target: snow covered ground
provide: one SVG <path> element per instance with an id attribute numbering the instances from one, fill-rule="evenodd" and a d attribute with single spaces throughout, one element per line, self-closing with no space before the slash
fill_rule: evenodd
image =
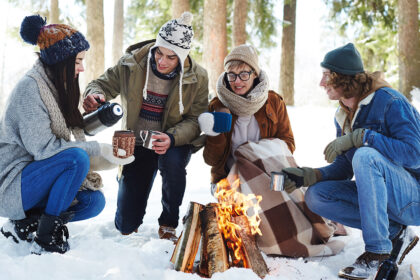
<path id="1" fill-rule="evenodd" d="M 137 279 L 200 279 L 199 275 L 176 272 L 169 261 L 174 247 L 170 241 L 159 240 L 157 235 L 158 225 L 157 220 L 161 211 L 161 181 L 158 175 L 151 194 L 144 222 L 138 233 L 123 237 L 114 227 L 113 220 L 116 207 L 117 186 L 116 179 L 116 169 L 102 173 L 105 184 L 104 191 L 107 201 L 105 209 L 98 217 L 85 221 L 69 224 L 71 250 L 63 255 L 57 254 L 33 255 L 29 253 L 29 244 L 16 244 L 0 235 L 0 279 L 62 280 L 67 279 L 122 279 L 126 280 Z M 333 121 L 334 107 L 308 107 L 289 107 L 288 110 L 295 136 L 297 148 L 295 156 L 299 165 L 317 167 L 325 165 L 322 152 L 326 144 L 335 137 Z M 336 256 L 318 258 L 298 259 L 265 257 L 271 273 L 264 279 L 291 279 L 295 280 L 314 279 L 337 279 L 337 273 L 339 269 L 353 262 L 364 250 L 361 232 L 352 228 L 350 236 L 340 238 L 346 241 L 346 246 L 342 252 Z M 194 154 L 188 167 L 187 189 L 181 211 L 182 216 L 185 212 L 189 201 L 195 201 L 203 204 L 214 201 L 209 190 L 209 167 L 203 162 L 201 152 Z M 251 270 L 234 268 L 222 273 L 215 274 L 212 279 L 247 280 L 260 278 Z M 416 270 L 420 273 L 420 246 L 417 246 L 407 257 L 400 268 L 403 272 L 408 269 L 408 264 L 413 264 Z M 103 142 L 111 143 L 112 128 L 94 137 Z M 400 272 L 399 279 L 409 279 L 406 274 Z M 413 228 L 420 236 L 420 227 Z M 177 230 L 178 234 L 183 230 L 180 225 Z M 420 106 L 420 98 L 416 104 L 418 110 Z M 7 220 L 0 218 L 0 224 Z"/>

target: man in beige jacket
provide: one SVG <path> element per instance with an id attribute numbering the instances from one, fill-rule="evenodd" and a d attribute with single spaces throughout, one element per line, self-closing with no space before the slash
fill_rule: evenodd
<path id="1" fill-rule="evenodd" d="M 179 212 L 186 186 L 186 167 L 196 146 L 200 132 L 197 117 L 208 108 L 208 78 L 206 70 L 197 64 L 189 55 L 193 31 L 191 26 L 192 14 L 186 11 L 180 18 L 169 21 L 162 26 L 155 40 L 144 41 L 128 48 L 126 54 L 121 58 L 116 66 L 110 68 L 97 79 L 89 83 L 85 92 L 84 109 L 89 112 L 95 110 L 99 105 L 97 100 L 103 101 L 112 99 L 120 95 L 124 113 L 121 128 L 134 131 L 136 136 L 135 161 L 128 165 L 124 166 L 118 180 L 119 186 L 115 226 L 124 235 L 135 232 L 142 223 L 149 195 L 158 169 L 162 177 L 162 202 L 163 210 L 159 219 L 159 237 L 163 239 L 176 240 L 176 228 L 178 224 Z M 145 148 L 141 130 L 156 131 L 160 133 L 151 137 L 155 140 L 152 149 Z"/>

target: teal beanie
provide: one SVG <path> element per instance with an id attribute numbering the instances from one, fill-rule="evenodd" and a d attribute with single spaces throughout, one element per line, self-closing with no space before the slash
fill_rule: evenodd
<path id="1" fill-rule="evenodd" d="M 349 75 L 353 75 L 364 72 L 363 63 L 359 52 L 352 43 L 348 43 L 347 45 L 340 47 L 329 52 L 325 55 L 324 59 L 321 63 L 321 66 L 332 71 L 342 74 Z"/>

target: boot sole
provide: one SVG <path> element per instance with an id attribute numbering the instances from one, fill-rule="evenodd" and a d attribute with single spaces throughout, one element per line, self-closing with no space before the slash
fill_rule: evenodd
<path id="1" fill-rule="evenodd" d="M 367 279 L 369 278 L 365 278 L 350 276 L 346 274 L 344 274 L 340 272 L 338 274 L 339 278 L 353 280 L 362 280 Z"/>
<path id="2" fill-rule="evenodd" d="M 402 254 L 398 262 L 398 266 L 399 264 L 400 266 L 403 261 L 405 257 L 417 244 L 419 240 L 419 238 L 420 237 L 416 236 L 415 237 L 411 242 L 405 249 Z"/>
<path id="3" fill-rule="evenodd" d="M 3 226 L 0 231 L 6 238 L 12 237 L 12 239 L 15 243 L 19 244 L 19 240 L 10 232 L 8 231 L 4 231 Z"/>

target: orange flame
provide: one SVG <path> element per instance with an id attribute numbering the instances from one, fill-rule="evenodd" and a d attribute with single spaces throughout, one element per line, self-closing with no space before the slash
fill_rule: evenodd
<path id="1" fill-rule="evenodd" d="M 240 228 L 240 226 L 232 222 L 232 217 L 236 216 L 245 215 L 247 218 L 250 226 L 251 232 L 253 235 L 257 234 L 262 235 L 259 226 L 261 220 L 258 214 L 260 208 L 259 204 L 262 199 L 262 196 L 256 196 L 253 194 L 244 195 L 237 190 L 240 185 L 240 180 L 236 179 L 231 187 L 227 179 L 222 179 L 217 185 L 217 189 L 215 196 L 218 200 L 218 225 L 219 229 L 223 234 L 228 247 L 233 252 L 235 259 L 233 260 L 234 266 L 242 261 L 244 265 L 246 262 L 242 248 L 242 241 L 237 232 Z"/>

